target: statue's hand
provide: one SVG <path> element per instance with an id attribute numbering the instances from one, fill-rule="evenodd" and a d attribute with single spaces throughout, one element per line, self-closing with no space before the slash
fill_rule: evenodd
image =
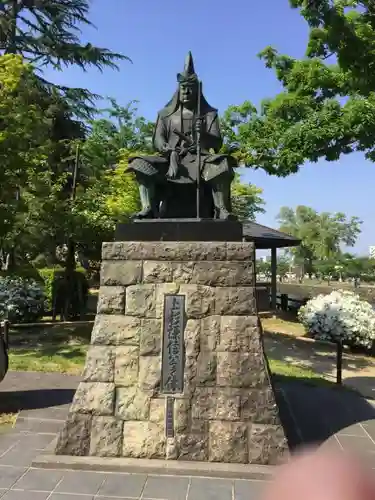
<path id="1" fill-rule="evenodd" d="M 172 179 L 176 178 L 178 173 L 178 168 L 179 156 L 177 152 L 175 151 L 173 151 L 170 156 L 170 163 L 169 168 L 166 176 Z"/>
<path id="2" fill-rule="evenodd" d="M 198 117 L 197 119 L 196 117 L 195 123 L 195 127 L 196 133 L 200 133 L 202 130 L 202 118 Z"/>
<path id="3" fill-rule="evenodd" d="M 169 167 L 167 174 L 167 178 L 168 177 L 172 179 L 176 178 L 178 173 L 178 165 L 174 162 L 172 162 Z"/>
<path id="4" fill-rule="evenodd" d="M 164 143 L 161 149 L 162 152 L 164 153 L 168 153 L 172 151 L 173 150 L 169 145 L 168 143 Z"/>

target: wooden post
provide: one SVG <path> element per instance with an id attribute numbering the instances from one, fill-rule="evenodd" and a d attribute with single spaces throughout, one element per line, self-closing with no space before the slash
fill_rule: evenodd
<path id="1" fill-rule="evenodd" d="M 277 301 L 277 250 L 274 246 L 271 250 L 271 308 L 274 313 L 276 311 Z"/>
<path id="2" fill-rule="evenodd" d="M 9 347 L 9 320 L 4 320 L 3 323 L 3 336 L 6 349 L 10 348 Z"/>
<path id="3" fill-rule="evenodd" d="M 336 383 L 339 385 L 343 384 L 342 383 L 342 366 L 343 348 L 342 341 L 337 340 L 337 351 L 336 368 L 337 372 L 336 377 Z"/>

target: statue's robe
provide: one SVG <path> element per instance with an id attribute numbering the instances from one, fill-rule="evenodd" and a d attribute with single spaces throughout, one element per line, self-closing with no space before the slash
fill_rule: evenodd
<path id="1" fill-rule="evenodd" d="M 177 91 L 165 108 L 158 113 L 153 139 L 153 144 L 156 151 L 160 152 L 163 156 L 137 156 L 129 159 L 129 170 L 161 181 L 166 180 L 176 183 L 196 183 L 198 169 L 196 152 L 189 152 L 179 158 L 179 168 L 176 178 L 170 179 L 166 177 L 169 167 L 169 155 L 162 153 L 163 144 L 167 143 L 172 149 L 180 146 L 183 141 L 174 131 L 174 128 L 195 140 L 194 116 L 190 119 L 182 118 L 181 108 Z M 202 120 L 201 135 L 201 179 L 207 182 L 218 180 L 219 177 L 225 177 L 227 182 L 232 180 L 234 176 L 234 169 L 237 165 L 233 157 L 219 153 L 222 143 L 222 137 L 220 131 L 218 113 L 216 109 L 209 106 L 203 95 L 201 95 L 201 116 Z"/>

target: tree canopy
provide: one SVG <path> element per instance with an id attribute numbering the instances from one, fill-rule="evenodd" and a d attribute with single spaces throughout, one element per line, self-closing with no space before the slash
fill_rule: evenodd
<path id="1" fill-rule="evenodd" d="M 307 273 L 313 272 L 314 261 L 326 261 L 338 258 L 342 252 L 342 246 L 354 246 L 360 232 L 361 222 L 357 217 L 348 217 L 344 214 L 339 212 L 334 214 L 326 212 L 319 213 L 310 207 L 303 206 L 299 206 L 294 209 L 287 207 L 282 207 L 278 216 L 278 220 L 280 224 L 280 230 L 285 232 L 297 238 L 301 239 L 301 245 L 292 249 L 295 259 L 295 263 L 303 265 Z"/>
<path id="2" fill-rule="evenodd" d="M 298 8 L 308 24 L 310 31 L 305 58 L 300 60 L 281 54 L 273 47 L 267 47 L 258 55 L 264 60 L 266 67 L 274 70 L 277 78 L 283 86 L 283 91 L 274 97 L 264 100 L 258 110 L 249 102 L 228 108 L 227 116 L 231 133 L 231 141 L 238 149 L 238 154 L 246 165 L 264 169 L 271 174 L 285 176 L 296 172 L 305 161 L 316 162 L 320 157 L 333 162 L 342 155 L 361 150 L 369 160 L 375 161 L 375 13 L 374 2 L 367 0 L 358 1 L 354 0 L 290 0 L 291 7 Z"/>
<path id="3" fill-rule="evenodd" d="M 74 65 L 84 69 L 92 65 L 100 70 L 106 68 L 117 68 L 117 62 L 128 57 L 105 48 L 97 47 L 90 43 L 84 43 L 80 40 L 81 26 L 93 26 L 88 17 L 90 4 L 89 0 L 2 0 L 0 14 L 0 52 L 5 53 L 22 54 L 26 61 L 30 62 L 41 71 L 46 65 L 60 71 L 65 67 Z M 57 88 L 80 115 L 93 110 L 89 105 L 96 96 L 85 89 L 54 85 L 46 81 L 40 76 L 41 81 L 47 86 Z"/>

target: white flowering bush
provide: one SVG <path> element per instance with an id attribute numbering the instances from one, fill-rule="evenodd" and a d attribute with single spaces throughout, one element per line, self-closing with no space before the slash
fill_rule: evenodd
<path id="1" fill-rule="evenodd" d="M 0 277 L 0 320 L 8 319 L 12 322 L 26 323 L 35 321 L 43 315 L 44 308 L 45 294 L 42 286 L 32 279 L 27 279 L 20 277 Z"/>
<path id="2" fill-rule="evenodd" d="M 362 346 L 366 348 L 372 348 L 375 337 L 375 312 L 370 303 L 361 299 L 359 296 L 350 291 L 338 290 L 326 295 L 320 295 L 309 300 L 305 305 L 301 307 L 298 313 L 299 319 L 311 336 L 316 339 L 335 342 L 340 340 L 345 344 L 351 346 Z"/>

